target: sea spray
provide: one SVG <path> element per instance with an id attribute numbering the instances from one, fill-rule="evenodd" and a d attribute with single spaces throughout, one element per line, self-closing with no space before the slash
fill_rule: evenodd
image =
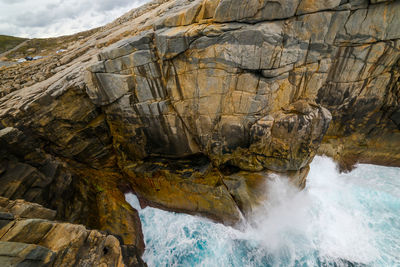
<path id="1" fill-rule="evenodd" d="M 369 165 L 360 165 L 351 173 L 339 174 L 333 161 L 323 157 L 316 157 L 311 166 L 306 188 L 301 191 L 294 187 L 283 177 L 271 176 L 267 184 L 268 200 L 255 210 L 243 232 L 199 217 L 164 211 L 152 208 L 141 209 L 136 197 L 130 193 L 126 195 L 128 202 L 138 210 L 142 221 L 146 247 L 144 258 L 149 266 L 364 266 L 395 266 L 400 264 L 400 169 Z"/>

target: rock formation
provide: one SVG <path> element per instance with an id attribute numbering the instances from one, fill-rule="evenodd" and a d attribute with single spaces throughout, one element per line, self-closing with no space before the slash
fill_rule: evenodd
<path id="1" fill-rule="evenodd" d="M 144 248 L 138 215 L 124 200 L 123 192 L 134 189 L 142 204 L 193 214 L 200 214 L 227 224 L 234 224 L 251 211 L 257 200 L 263 197 L 260 186 L 269 174 L 276 172 L 288 176 L 298 187 L 304 187 L 309 165 L 316 153 L 326 154 L 336 159 L 344 170 L 359 161 L 400 167 L 400 1 L 332 0 L 327 1 L 289 0 L 158 0 L 150 3 L 125 15 L 91 35 L 72 44 L 64 55 L 55 55 L 35 63 L 0 70 L 1 80 L 48 65 L 52 67 L 32 83 L 2 86 L 0 92 L 0 195 L 13 199 L 22 198 L 57 210 L 57 219 L 82 224 L 114 234 L 126 245 L 135 246 L 141 253 Z"/>
<path id="2" fill-rule="evenodd" d="M 95 230 L 87 230 L 84 226 L 51 221 L 56 217 L 56 211 L 51 210 L 44 208 L 40 205 L 19 200 L 14 201 L 4 198 L 0 198 L 0 265 L 3 266 L 145 266 L 137 252 L 134 250 L 129 253 L 126 246 L 121 245 L 117 238 L 112 235 L 108 235 Z"/>

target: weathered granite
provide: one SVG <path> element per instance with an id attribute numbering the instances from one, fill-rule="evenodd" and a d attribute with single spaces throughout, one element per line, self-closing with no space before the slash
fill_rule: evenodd
<path id="1" fill-rule="evenodd" d="M 102 171 L 97 170 L 98 166 L 94 159 L 91 166 L 76 162 L 77 158 L 65 159 L 53 154 L 47 143 L 48 141 L 25 134 L 28 130 L 24 128 L 25 133 L 17 128 L 8 127 L 0 130 L 0 195 L 11 199 L 22 199 L 41 204 L 48 208 L 57 210 L 57 219 L 86 225 L 93 228 L 107 231 L 117 236 L 123 245 L 135 246 L 139 254 L 143 253 L 144 245 L 140 221 L 137 212 L 125 202 L 123 193 L 118 189 L 118 183 L 123 184 L 123 176 L 110 166 L 114 166 L 115 162 L 112 155 L 100 155 L 100 157 L 106 156 L 110 162 L 104 162 Z M 107 131 L 99 131 L 95 137 L 90 137 L 97 140 L 101 145 L 99 149 L 103 150 L 107 140 Z M 23 205 L 20 205 L 17 200 L 13 209 L 22 217 L 32 212 Z M 54 219 L 46 217 L 48 212 L 44 210 L 36 210 L 35 218 Z M 100 120 L 94 122 L 90 128 L 102 121 L 100 116 Z M 37 120 L 36 116 L 30 116 L 30 120 Z M 101 134 L 106 136 L 103 144 Z M 85 114 L 85 109 L 79 109 Z M 95 152 L 91 157 L 97 157 Z M 76 141 L 82 142 L 82 138 Z M 56 123 L 53 121 L 49 126 Z M 96 149 L 94 146 L 89 149 Z"/>
<path id="2" fill-rule="evenodd" d="M 56 216 L 56 211 L 48 209 L 36 203 L 30 203 L 20 199 L 14 201 L 6 198 L 0 197 L 0 209 L 9 213 L 13 215 L 12 218 L 16 216 L 20 218 L 36 218 L 41 219 L 54 220 Z"/>
<path id="3" fill-rule="evenodd" d="M 145 31 L 135 39 L 121 41 L 122 47 L 130 47 L 130 51 L 124 48 L 123 58 L 109 57 L 104 61 L 109 67 L 99 71 L 88 70 L 93 77 L 101 73 L 113 73 L 133 76 L 134 82 L 130 91 L 105 109 L 121 166 L 135 160 L 139 165 L 149 157 L 169 157 L 178 158 L 201 153 L 207 156 L 215 166 L 233 165 L 243 170 L 256 171 L 269 170 L 281 172 L 298 170 L 307 167 L 318 150 L 333 116 L 333 121 L 325 141 L 331 136 L 341 136 L 344 141 L 349 134 L 348 129 L 356 124 L 365 124 L 366 117 L 360 114 L 387 106 L 386 99 L 399 57 L 397 22 L 399 2 L 369 6 L 367 1 L 323 1 L 253 1 L 192 1 L 194 2 L 176 1 L 176 6 L 169 6 L 170 13 L 158 19 L 153 30 Z M 332 155 L 331 149 L 326 148 L 331 141 L 326 141 L 319 152 Z M 389 133 L 397 143 L 399 134 L 391 124 L 394 131 Z M 372 127 L 383 121 L 372 116 L 376 121 L 366 123 Z M 393 153 L 390 163 L 399 161 L 397 154 Z M 344 103 L 352 104 L 345 113 L 343 107 Z M 368 94 L 368 106 L 361 92 Z M 193 9 L 200 10 L 196 16 L 191 13 Z M 388 124 L 393 123 L 396 119 L 385 119 Z M 389 112 L 383 116 L 397 118 Z M 374 18 L 385 18 L 374 23 Z M 108 48 L 106 53 L 111 54 L 112 49 Z M 188 13 L 181 12 L 185 7 Z M 153 36 L 146 39 L 140 36 Z M 390 105 L 399 105 L 392 101 Z"/>
<path id="4" fill-rule="evenodd" d="M 126 266 L 123 261 L 122 249 L 117 238 L 94 230 L 88 230 L 83 226 L 64 223 L 57 223 L 45 220 L 37 219 L 25 219 L 12 222 L 0 229 L 0 263 L 4 266 L 19 266 L 23 264 L 26 266 L 73 266 Z M 144 266 L 145 264 L 140 260 L 131 266 Z"/>
<path id="5" fill-rule="evenodd" d="M 339 161 L 343 169 L 349 169 L 356 161 L 400 166 L 400 1 L 336 0 L 323 1 L 301 0 L 252 1 L 222 0 L 159 0 L 151 3 L 102 28 L 91 36 L 72 45 L 66 55 L 47 59 L 43 64 L 50 64 L 52 73 L 29 85 L 1 88 L 0 109 L 0 195 L 34 201 L 56 209 L 58 218 L 81 223 L 111 232 L 143 251 L 137 213 L 126 205 L 120 188 L 125 186 L 134 189 L 143 203 L 178 211 L 205 215 L 216 220 L 231 224 L 253 209 L 261 195 L 249 188 L 254 179 L 276 173 L 289 176 L 297 186 L 304 187 L 308 166 L 316 153 L 325 153 Z M 24 73 L 37 68 L 26 65 Z M 199 162 L 208 168 L 200 168 L 193 162 Z M 11 75 L 8 71 L 0 71 L 1 75 Z"/>
<path id="6" fill-rule="evenodd" d="M 124 245 L 114 236 L 94 230 L 88 230 L 84 226 L 52 221 L 56 215 L 56 211 L 47 209 L 37 204 L 19 200 L 14 201 L 6 198 L 0 198 L 0 209 L 7 212 L 0 212 L 0 266 L 94 266 L 146 266 L 140 258 L 139 252 L 131 245 Z M 4 219 L 8 220 L 8 224 L 2 224 Z"/>
<path id="7" fill-rule="evenodd" d="M 6 242 L 0 241 L 0 264 L 3 266 L 52 266 L 55 257 L 55 253 L 48 249 L 44 247 L 32 244 L 28 244 L 19 242 Z"/>
<path id="8" fill-rule="evenodd" d="M 205 216 L 213 220 L 229 225 L 234 225 L 241 221 L 242 217 L 241 213 L 223 181 L 223 176 L 216 168 L 215 170 L 207 157 L 197 155 L 188 158 L 176 160 L 172 159 L 155 158 L 147 160 L 144 164 L 134 167 L 127 166 L 124 171 L 133 178 L 131 184 L 133 190 L 144 206 L 149 205 L 164 209 L 173 211 Z"/>

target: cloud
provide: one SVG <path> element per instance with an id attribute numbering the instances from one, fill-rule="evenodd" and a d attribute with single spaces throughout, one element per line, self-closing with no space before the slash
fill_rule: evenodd
<path id="1" fill-rule="evenodd" d="M 26 37 L 45 37 L 56 36 L 74 33 L 103 25 L 117 18 L 133 8 L 137 7 L 149 1 L 150 0 L 38 0 L 34 1 L 30 0 L 0 0 L 0 34 L 3 34 Z"/>
<path id="2" fill-rule="evenodd" d="M 13 5 L 11 4 L 15 4 L 26 1 L 27 0 L 0 0 L 0 3 L 8 4 Z"/>

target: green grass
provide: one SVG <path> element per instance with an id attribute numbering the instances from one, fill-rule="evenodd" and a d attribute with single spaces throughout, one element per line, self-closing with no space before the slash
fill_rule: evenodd
<path id="1" fill-rule="evenodd" d="M 0 35 L 0 54 L 9 50 L 15 47 L 26 40 L 28 40 L 24 38 L 14 37 L 12 36 Z"/>
<path id="2" fill-rule="evenodd" d="M 84 38 L 89 36 L 93 34 L 101 28 L 96 28 L 94 29 L 78 33 L 72 35 L 64 36 L 49 38 L 40 38 L 26 39 L 8 36 L 0 35 L 0 53 L 7 51 L 15 47 L 26 40 L 28 40 L 25 44 L 11 52 L 4 56 L 10 60 L 12 59 L 23 58 L 27 56 L 47 55 L 53 53 L 57 50 L 62 49 L 66 49 L 68 45 L 79 40 L 80 38 Z M 34 48 L 34 52 L 27 51 Z M 11 41 L 14 40 L 14 42 Z"/>

